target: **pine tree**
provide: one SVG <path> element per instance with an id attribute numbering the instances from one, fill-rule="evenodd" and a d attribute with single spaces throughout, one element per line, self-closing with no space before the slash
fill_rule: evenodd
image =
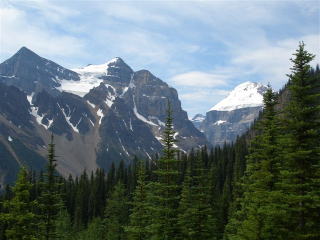
<path id="1" fill-rule="evenodd" d="M 144 240 L 148 239 L 149 234 L 148 229 L 150 221 L 149 210 L 149 206 L 147 200 L 147 188 L 145 178 L 145 174 L 144 165 L 141 160 L 138 169 L 138 176 L 137 185 L 133 195 L 133 199 L 131 212 L 130 217 L 130 223 L 126 230 L 129 240 Z"/>
<path id="2" fill-rule="evenodd" d="M 57 166 L 55 157 L 55 147 L 53 135 L 51 137 L 51 141 L 48 148 L 48 161 L 47 168 L 41 188 L 41 194 L 38 198 L 41 215 L 41 223 L 40 225 L 41 229 L 41 233 L 42 239 L 49 240 L 57 239 L 58 235 L 56 229 L 56 221 L 59 215 L 59 213 L 62 208 L 62 202 L 60 194 L 58 190 L 59 189 L 57 177 L 56 166 Z"/>
<path id="3" fill-rule="evenodd" d="M 123 240 L 127 239 L 126 235 L 124 230 L 127 223 L 128 210 L 128 206 L 126 193 L 124 185 L 119 181 L 115 186 L 110 198 L 108 199 L 105 211 L 104 226 L 105 232 L 104 230 L 105 240 Z"/>
<path id="4" fill-rule="evenodd" d="M 284 164 L 281 172 L 281 176 L 283 180 L 281 185 L 286 197 L 286 202 L 284 205 L 288 213 L 288 221 L 286 222 L 287 234 L 287 239 L 320 239 L 319 225 L 320 213 L 320 168 L 320 93 L 314 90 L 319 89 L 320 79 L 312 79 L 310 72 L 311 68 L 310 63 L 315 56 L 306 51 L 304 43 L 302 41 L 291 60 L 293 64 L 292 72 L 289 76 L 290 101 L 284 112 L 284 120 L 282 144 Z"/>
<path id="5" fill-rule="evenodd" d="M 190 162 L 188 170 L 184 181 L 179 208 L 179 212 L 180 212 L 178 221 L 181 231 L 182 239 L 189 240 L 215 239 L 213 231 L 215 223 L 214 223 L 212 214 L 212 210 L 209 202 L 210 198 L 209 192 L 210 188 L 208 184 L 208 171 L 204 167 L 207 158 L 203 159 L 204 154 L 198 153 L 193 161 L 192 166 Z M 202 159 L 204 160 L 202 163 Z"/>
<path id="6" fill-rule="evenodd" d="M 6 239 L 15 240 L 37 240 L 37 227 L 39 219 L 38 218 L 34 211 L 37 204 L 36 201 L 32 201 L 30 197 L 30 192 L 32 188 L 32 184 L 28 181 L 28 174 L 27 170 L 23 167 L 20 171 L 15 185 L 13 188 L 13 199 L 4 201 L 4 208 L 6 209 L 6 213 L 2 213 L 0 216 L 0 220 L 7 223 L 7 227 L 5 233 Z"/>
<path id="7" fill-rule="evenodd" d="M 178 162 L 175 156 L 176 151 L 174 148 L 175 141 L 174 136 L 173 122 L 171 105 L 168 101 L 167 117 L 165 127 L 163 140 L 164 144 L 163 156 L 157 162 L 157 169 L 155 173 L 158 181 L 153 182 L 149 185 L 150 189 L 148 200 L 151 206 L 151 210 L 153 214 L 153 217 L 150 229 L 151 229 L 152 235 L 151 239 L 158 240 L 173 240 L 177 238 L 178 232 L 177 221 L 180 187 L 178 184 L 179 179 Z"/>

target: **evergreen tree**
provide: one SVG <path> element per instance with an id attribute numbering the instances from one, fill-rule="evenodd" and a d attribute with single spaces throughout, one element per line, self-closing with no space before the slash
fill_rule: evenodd
<path id="1" fill-rule="evenodd" d="M 84 171 L 80 178 L 75 198 L 75 205 L 74 224 L 75 228 L 79 230 L 86 226 L 88 221 L 88 214 L 89 192 L 89 186 L 88 177 L 86 171 Z"/>
<path id="2" fill-rule="evenodd" d="M 254 240 L 267 239 L 283 239 L 281 232 L 276 224 L 277 220 L 280 216 L 281 210 L 277 207 L 276 203 L 282 195 L 275 187 L 279 177 L 279 150 L 277 149 L 279 132 L 279 125 L 276 116 L 275 108 L 276 98 L 270 86 L 264 95 L 264 109 L 263 116 L 258 125 L 260 132 L 252 142 L 250 153 L 247 158 L 248 164 L 242 188 L 244 192 L 238 203 L 239 209 L 235 212 L 228 225 L 226 230 L 228 239 L 250 239 Z"/>
<path id="3" fill-rule="evenodd" d="M 315 56 L 306 51 L 304 43 L 302 41 L 291 60 L 293 64 L 292 72 L 289 76 L 290 101 L 284 112 L 284 120 L 282 144 L 284 164 L 281 173 L 282 180 L 281 185 L 286 197 L 286 203 L 283 204 L 288 213 L 288 221 L 286 221 L 287 239 L 320 239 L 319 225 L 320 213 L 320 168 L 320 93 L 314 90 L 319 89 L 320 78 L 312 78 L 310 72 L 311 68 L 310 63 Z"/>
<path id="4" fill-rule="evenodd" d="M 213 230 L 215 224 L 213 220 L 211 207 L 209 201 L 210 199 L 209 194 L 210 188 L 208 184 L 208 171 L 203 167 L 206 163 L 206 156 L 203 160 L 204 155 L 202 151 L 201 156 L 199 152 L 193 161 L 191 169 L 191 162 L 184 181 L 179 208 L 179 212 L 180 212 L 178 221 L 181 231 L 182 239 L 188 240 L 188 239 L 192 240 L 215 239 Z"/>
<path id="5" fill-rule="evenodd" d="M 110 198 L 107 201 L 107 205 L 105 210 L 104 227 L 105 231 L 104 234 L 106 240 L 123 240 L 127 239 L 126 235 L 124 230 L 127 223 L 128 213 L 128 208 L 126 192 L 124 186 L 120 181 L 115 186 Z"/>
<path id="6" fill-rule="evenodd" d="M 7 239 L 14 240 L 37 240 L 37 225 L 39 220 L 37 216 L 34 211 L 36 206 L 36 202 L 31 200 L 30 193 L 32 186 L 28 179 L 28 174 L 27 170 L 23 167 L 20 171 L 15 185 L 13 188 L 13 199 L 4 201 L 4 208 L 6 209 L 6 213 L 2 213 L 0 216 L 0 220 L 7 223 L 7 227 L 5 231 L 5 235 Z"/>
<path id="7" fill-rule="evenodd" d="M 41 194 L 38 198 L 41 215 L 41 223 L 40 225 L 41 229 L 41 233 L 42 239 L 49 240 L 57 239 L 58 235 L 56 229 L 56 221 L 62 208 L 62 203 L 60 194 L 58 190 L 59 189 L 56 169 L 57 163 L 56 165 L 55 152 L 55 145 L 53 139 L 53 134 L 51 137 L 51 141 L 48 147 L 48 161 L 47 168 L 41 188 Z"/>
<path id="8" fill-rule="evenodd" d="M 130 217 L 130 223 L 126 230 L 129 240 L 143 240 L 148 239 L 148 227 L 150 222 L 149 209 L 147 201 L 147 188 L 145 178 L 145 174 L 144 165 L 141 160 L 139 166 L 138 171 L 138 176 L 137 185 L 133 197 L 132 207 Z"/>
<path id="9" fill-rule="evenodd" d="M 71 239 L 73 235 L 72 229 L 73 230 L 71 221 L 68 213 L 65 209 L 60 211 L 55 222 L 55 228 L 56 226 L 57 235 L 60 237 L 57 239 Z"/>
<path id="10" fill-rule="evenodd" d="M 102 220 L 99 218 L 94 218 L 90 223 L 87 228 L 75 234 L 75 237 L 71 238 L 70 239 L 74 240 L 103 240 L 103 235 Z M 69 237 L 68 239 L 69 240 Z"/>
<path id="11" fill-rule="evenodd" d="M 148 198 L 153 216 L 151 227 L 152 236 L 151 239 L 172 240 L 176 239 L 178 234 L 177 220 L 180 189 L 178 183 L 179 179 L 178 162 L 175 156 L 176 151 L 174 148 L 175 141 L 174 136 L 173 122 L 171 105 L 168 101 L 167 117 L 165 127 L 163 140 L 164 144 L 163 156 L 157 162 L 157 169 L 155 173 L 158 181 L 150 183 L 150 194 Z"/>

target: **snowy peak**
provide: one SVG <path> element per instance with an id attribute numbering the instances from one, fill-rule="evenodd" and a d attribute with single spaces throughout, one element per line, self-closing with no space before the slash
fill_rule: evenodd
<path id="1" fill-rule="evenodd" d="M 60 81 L 61 86 L 58 90 L 63 91 L 70 92 L 77 95 L 81 97 L 85 96 L 88 93 L 94 88 L 99 86 L 103 82 L 110 85 L 110 81 L 116 82 L 120 84 L 125 84 L 130 81 L 130 77 L 133 71 L 120 57 L 116 57 L 105 63 L 96 65 L 90 64 L 84 67 L 72 69 L 79 74 L 80 81 L 66 81 L 64 80 Z"/>
<path id="2" fill-rule="evenodd" d="M 86 74 L 90 73 L 95 74 L 107 74 L 109 68 L 118 68 L 125 67 L 130 68 L 120 57 L 116 57 L 105 63 L 101 64 L 93 65 L 95 64 L 90 64 L 84 67 L 74 69 L 72 70 L 81 74 Z"/>
<path id="3" fill-rule="evenodd" d="M 248 81 L 241 84 L 234 88 L 234 90 L 230 92 L 228 96 L 213 107 L 207 112 L 209 112 L 214 110 L 219 111 L 230 111 L 243 108 L 263 106 L 263 95 L 267 89 L 267 87 L 259 83 L 251 82 Z"/>

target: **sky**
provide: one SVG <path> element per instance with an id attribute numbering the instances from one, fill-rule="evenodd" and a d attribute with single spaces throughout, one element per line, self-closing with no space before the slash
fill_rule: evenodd
<path id="1" fill-rule="evenodd" d="M 320 63 L 320 1 L 288 1 L 278 0 L 260 1 L 256 0 L 248 1 L 208 1 L 204 0 L 184 1 L 180 0 L 162 1 L 85 0 L 38 0 L 32 1 L 24 0 L 16 1 L 0 0 L 0 62 L 6 60 L 24 45 L 43 57 L 50 59 L 67 68 L 74 68 L 91 64 L 102 64 L 115 57 L 120 57 L 135 70 L 146 69 L 173 87 L 177 89 L 183 108 L 191 117 L 198 113 L 204 114 L 213 106 L 225 97 L 234 87 L 243 82 L 250 81 L 270 84 L 276 91 L 286 83 L 291 64 L 289 60 L 300 42 L 304 40 L 307 50 L 318 55 L 312 64 Z"/>

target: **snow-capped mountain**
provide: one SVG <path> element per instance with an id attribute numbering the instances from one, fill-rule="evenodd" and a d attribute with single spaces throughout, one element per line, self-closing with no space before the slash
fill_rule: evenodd
<path id="1" fill-rule="evenodd" d="M 213 110 L 220 111 L 230 111 L 242 108 L 253 107 L 259 107 L 263 105 L 263 94 L 266 90 L 266 86 L 263 85 L 259 83 L 251 82 L 247 81 L 237 86 L 230 92 L 228 96 L 221 101 L 209 110 L 208 112 Z"/>
<path id="2" fill-rule="evenodd" d="M 58 158 L 58 170 L 64 175 L 81 173 L 85 169 L 90 171 L 100 167 L 108 169 L 113 162 L 118 163 L 122 160 L 128 163 L 135 156 L 148 159 L 162 150 L 162 140 L 168 98 L 172 104 L 175 130 L 178 148 L 185 151 L 208 143 L 204 135 L 195 128 L 183 109 L 176 90 L 146 70 L 134 71 L 120 58 L 115 58 L 101 65 L 89 65 L 85 67 L 70 70 L 39 56 L 27 48 L 23 47 L 11 58 L 0 64 L 0 156 L 5 156 L 4 164 L 0 164 L 1 182 L 9 182 L 13 180 L 19 165 L 26 164 L 36 170 L 45 164 L 46 152 L 46 145 L 49 141 L 51 132 L 55 134 L 55 140 Z"/>
<path id="3" fill-rule="evenodd" d="M 245 82 L 235 87 L 228 96 L 213 107 L 207 112 L 205 117 L 198 114 L 191 120 L 199 130 L 205 134 L 209 142 L 214 145 L 221 145 L 225 142 L 229 143 L 233 141 L 247 130 L 255 119 L 259 116 L 259 112 L 263 109 L 263 95 L 267 89 L 267 87 L 259 83 L 249 82 Z"/>

